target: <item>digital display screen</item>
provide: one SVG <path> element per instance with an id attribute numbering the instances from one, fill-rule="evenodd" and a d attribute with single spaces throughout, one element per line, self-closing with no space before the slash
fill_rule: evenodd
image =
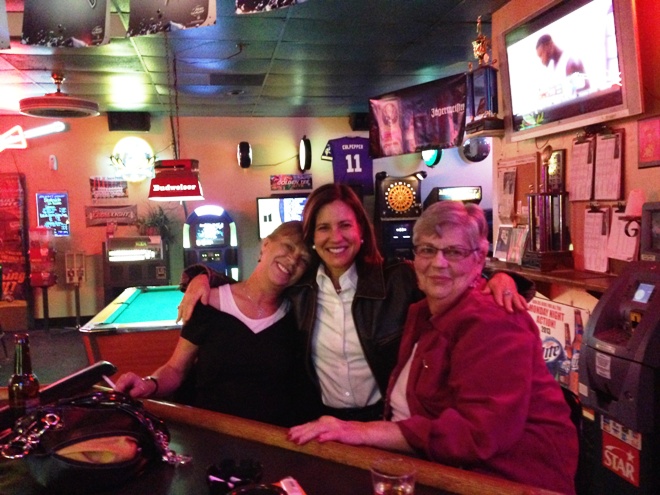
<path id="1" fill-rule="evenodd" d="M 197 247 L 219 246 L 223 246 L 226 244 L 225 235 L 225 222 L 210 222 L 208 223 L 201 223 L 196 225 L 195 230 L 195 243 Z"/>
<path id="2" fill-rule="evenodd" d="M 633 296 L 633 301 L 641 303 L 647 303 L 649 300 L 655 288 L 655 285 L 647 283 L 639 283 L 639 284 Z"/>
<path id="3" fill-rule="evenodd" d="M 296 220 L 301 222 L 304 207 L 307 200 L 307 196 L 301 197 L 284 197 L 279 197 L 257 198 L 257 210 L 259 230 L 259 238 L 262 239 L 269 235 L 282 223 Z"/>
<path id="4" fill-rule="evenodd" d="M 70 236 L 70 221 L 69 216 L 68 193 L 64 192 L 55 192 L 51 193 L 36 193 L 37 214 L 38 226 L 52 229 L 54 237 L 66 236 Z"/>

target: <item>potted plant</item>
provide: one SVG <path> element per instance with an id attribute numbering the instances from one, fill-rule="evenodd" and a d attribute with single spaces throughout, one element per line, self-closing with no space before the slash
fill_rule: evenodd
<path id="1" fill-rule="evenodd" d="M 146 215 L 143 216 L 138 219 L 138 228 L 141 235 L 160 235 L 163 242 L 168 243 L 174 239 L 173 228 L 173 223 L 161 206 L 150 208 Z"/>

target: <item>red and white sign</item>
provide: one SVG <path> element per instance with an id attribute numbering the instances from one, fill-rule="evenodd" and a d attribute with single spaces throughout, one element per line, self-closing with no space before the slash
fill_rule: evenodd
<path id="1" fill-rule="evenodd" d="M 640 451 L 603 430 L 602 435 L 603 442 L 602 453 L 602 465 L 633 485 L 639 488 L 639 479 Z"/>

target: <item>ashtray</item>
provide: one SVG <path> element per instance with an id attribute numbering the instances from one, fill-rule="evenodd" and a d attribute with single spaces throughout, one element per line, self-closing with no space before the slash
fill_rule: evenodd
<path id="1" fill-rule="evenodd" d="M 225 495 L 236 488 L 248 485 L 253 486 L 261 480 L 263 472 L 263 468 L 260 462 L 250 459 L 244 459 L 237 462 L 233 459 L 224 459 L 218 464 L 211 465 L 207 470 L 207 482 L 209 486 L 210 495 Z"/>
<path id="2" fill-rule="evenodd" d="M 239 487 L 230 491 L 227 495 L 287 495 L 287 492 L 281 488 L 275 485 L 267 484 L 253 484 Z"/>

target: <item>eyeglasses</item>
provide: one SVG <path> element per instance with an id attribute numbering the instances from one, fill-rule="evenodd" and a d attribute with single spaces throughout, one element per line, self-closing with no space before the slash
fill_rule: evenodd
<path id="1" fill-rule="evenodd" d="M 478 249 L 469 249 L 455 246 L 451 246 L 443 248 L 439 248 L 429 245 L 418 245 L 413 247 L 413 250 L 416 256 L 425 259 L 432 259 L 437 256 L 438 252 L 442 252 L 443 256 L 447 261 L 454 262 L 463 260 L 472 253 L 478 251 Z"/>

